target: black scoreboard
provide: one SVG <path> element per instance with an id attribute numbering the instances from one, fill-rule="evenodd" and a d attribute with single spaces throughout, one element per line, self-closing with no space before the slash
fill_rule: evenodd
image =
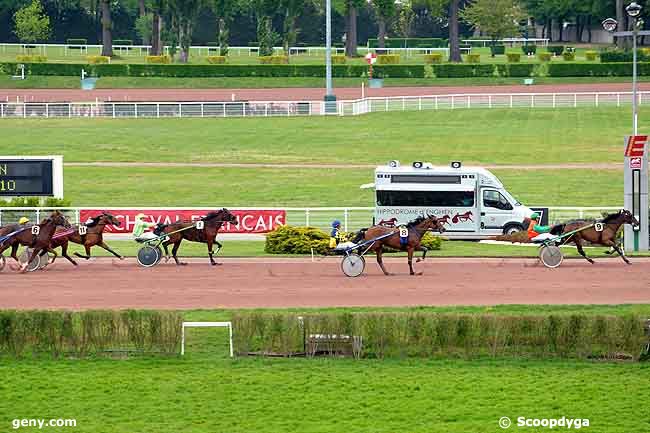
<path id="1" fill-rule="evenodd" d="M 0 156 L 0 196 L 55 196 L 54 173 L 54 161 L 51 159 L 26 159 L 22 160 L 18 159 L 2 159 Z"/>

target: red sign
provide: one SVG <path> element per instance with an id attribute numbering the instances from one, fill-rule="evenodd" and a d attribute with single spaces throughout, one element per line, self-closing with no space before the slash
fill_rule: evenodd
<path id="1" fill-rule="evenodd" d="M 649 136 L 629 136 L 628 139 L 625 154 L 626 157 L 644 157 L 644 152 L 648 137 Z"/>
<path id="2" fill-rule="evenodd" d="M 632 169 L 641 169 L 642 167 L 642 158 L 638 157 L 631 157 L 633 158 L 629 158 L 629 168 Z"/>
<path id="3" fill-rule="evenodd" d="M 146 214 L 145 221 L 167 224 L 179 221 L 196 221 L 213 210 L 191 210 L 179 209 L 165 210 L 143 209 L 118 209 L 87 210 L 80 210 L 80 219 L 82 223 L 102 212 L 110 213 L 122 222 L 121 227 L 106 226 L 106 232 L 113 233 L 131 233 L 135 223 L 135 216 L 141 213 Z M 286 210 L 230 210 L 231 213 L 237 217 L 238 225 L 226 223 L 222 227 L 219 233 L 266 233 L 286 224 Z"/>
<path id="4" fill-rule="evenodd" d="M 370 52 L 366 54 L 365 58 L 368 64 L 371 65 L 375 63 L 377 58 L 377 57 L 376 53 L 370 53 Z"/>

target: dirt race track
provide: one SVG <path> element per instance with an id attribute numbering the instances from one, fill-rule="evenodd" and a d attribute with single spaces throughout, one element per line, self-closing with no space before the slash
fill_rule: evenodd
<path id="1" fill-rule="evenodd" d="M 104 259 L 83 263 L 75 270 L 69 263 L 59 262 L 47 270 L 28 274 L 18 274 L 6 268 L 0 275 L 0 308 L 36 309 L 151 308 L 185 309 L 206 308 L 362 306 L 478 305 L 513 304 L 601 304 L 650 303 L 649 260 L 636 258 L 632 266 L 626 266 L 620 260 L 601 259 L 593 266 L 581 260 L 565 260 L 559 269 L 546 269 L 534 259 L 430 259 L 416 266 L 424 275 L 411 277 L 404 259 L 387 259 L 388 269 L 398 275 L 384 277 L 371 257 L 364 273 L 360 278 L 347 278 L 341 273 L 338 258 L 313 262 L 303 259 L 223 259 L 223 266 L 211 267 L 204 260 L 192 259 L 187 267 L 178 267 L 171 264 L 161 264 L 152 269 L 140 268 L 132 258 L 124 261 Z"/>

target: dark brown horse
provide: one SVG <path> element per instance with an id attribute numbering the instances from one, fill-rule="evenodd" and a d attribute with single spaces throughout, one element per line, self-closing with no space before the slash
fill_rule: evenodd
<path id="1" fill-rule="evenodd" d="M 93 218 L 87 223 L 83 225 L 74 225 L 69 229 L 57 229 L 52 239 L 51 246 L 53 248 L 61 247 L 62 255 L 76 266 L 77 264 L 73 259 L 68 256 L 67 251 L 69 241 L 84 246 L 86 254 L 85 256 L 75 252 L 75 256 L 88 260 L 91 256 L 91 247 L 98 246 L 109 252 L 121 260 L 124 258 L 111 249 L 103 240 L 103 233 L 106 226 L 109 225 L 120 226 L 120 221 L 112 215 L 104 212 Z"/>
<path id="2" fill-rule="evenodd" d="M 216 244 L 218 248 L 217 252 L 221 249 L 222 245 L 216 240 L 216 236 L 219 230 L 224 223 L 232 223 L 236 225 L 237 221 L 236 217 L 224 208 L 215 212 L 211 212 L 199 220 L 204 224 L 202 229 L 197 228 L 197 222 L 179 222 L 166 225 L 160 228 L 162 229 L 156 233 L 163 234 L 168 233 L 168 239 L 162 244 L 165 252 L 166 260 L 169 258 L 168 246 L 173 244 L 172 255 L 177 265 L 185 265 L 186 263 L 180 262 L 177 257 L 177 253 L 180 245 L 183 239 L 194 242 L 206 243 L 211 266 L 219 264 L 214 259 L 213 245 Z"/>
<path id="3" fill-rule="evenodd" d="M 567 243 L 574 242 L 580 255 L 593 264 L 594 260 L 588 257 L 584 251 L 582 245 L 585 240 L 593 244 L 608 246 L 614 249 L 627 264 L 631 264 L 620 247 L 617 237 L 617 233 L 620 227 L 624 224 L 631 224 L 635 226 L 639 226 L 639 223 L 630 211 L 623 209 L 617 213 L 608 215 L 602 221 L 578 220 L 552 227 L 551 233 L 557 235 L 564 234 L 588 225 L 597 224 L 603 224 L 599 227 L 590 227 L 580 231 L 564 239 L 562 243 Z M 602 228 L 602 231 L 598 231 L 597 228 Z"/>
<path id="4" fill-rule="evenodd" d="M 55 211 L 47 218 L 43 220 L 40 224 L 30 225 L 26 226 L 27 230 L 22 231 L 3 243 L 0 247 L 0 254 L 11 246 L 11 256 L 16 262 L 20 263 L 16 253 L 20 245 L 32 248 L 32 253 L 28 260 L 20 268 L 21 272 L 25 272 L 29 263 L 40 254 L 44 251 L 52 253 L 53 257 L 52 262 L 57 257 L 57 253 L 50 247 L 51 239 L 55 232 L 57 226 L 62 226 L 70 229 L 70 224 L 62 213 Z"/>
<path id="5" fill-rule="evenodd" d="M 375 252 L 378 264 L 385 275 L 390 275 L 387 271 L 383 263 L 382 255 L 384 251 L 384 246 L 394 249 L 403 251 L 407 251 L 410 275 L 415 275 L 413 267 L 413 256 L 415 251 L 423 251 L 422 257 L 417 259 L 417 263 L 425 259 L 428 249 L 420 244 L 421 240 L 425 233 L 430 230 L 435 230 L 442 234 L 445 231 L 443 222 L 434 216 L 422 216 L 408 223 L 406 227 L 408 234 L 406 238 L 406 242 L 403 243 L 400 236 L 400 229 L 390 228 L 384 226 L 376 225 L 366 229 L 362 229 L 352 241 L 357 244 L 391 234 L 391 235 L 376 241 L 370 245 L 369 250 Z"/>

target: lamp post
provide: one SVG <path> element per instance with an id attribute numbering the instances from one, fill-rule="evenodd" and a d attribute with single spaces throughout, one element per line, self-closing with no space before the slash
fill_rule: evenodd
<path id="1" fill-rule="evenodd" d="M 624 245 L 626 250 L 641 251 L 648 251 L 650 244 L 649 238 L 648 193 L 648 153 L 646 149 L 647 136 L 638 137 L 638 106 L 637 83 L 637 37 L 650 35 L 650 31 L 638 31 L 643 22 L 639 17 L 642 7 L 633 0 L 625 9 L 628 16 L 633 20 L 632 31 L 616 31 L 619 23 L 614 18 L 607 18 L 602 23 L 603 28 L 617 37 L 632 37 L 633 62 L 632 81 L 632 124 L 633 136 L 625 138 L 624 179 L 624 205 L 626 209 L 630 210 L 639 222 L 639 226 L 633 228 L 626 225 L 624 231 Z"/>
<path id="2" fill-rule="evenodd" d="M 333 92 L 332 77 L 331 41 L 331 0 L 326 0 L 326 93 L 324 99 L 324 113 L 329 113 L 336 114 L 336 97 Z"/>

